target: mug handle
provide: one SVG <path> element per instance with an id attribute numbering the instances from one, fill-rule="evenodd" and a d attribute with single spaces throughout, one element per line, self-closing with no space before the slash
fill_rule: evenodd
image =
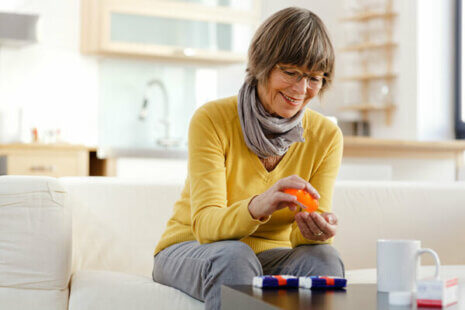
<path id="1" fill-rule="evenodd" d="M 438 254 L 433 250 L 428 248 L 426 248 L 418 250 L 416 257 L 418 259 L 420 255 L 427 253 L 431 254 L 433 257 L 435 264 L 436 269 L 435 272 L 435 279 L 439 280 L 439 274 L 440 262 Z"/>

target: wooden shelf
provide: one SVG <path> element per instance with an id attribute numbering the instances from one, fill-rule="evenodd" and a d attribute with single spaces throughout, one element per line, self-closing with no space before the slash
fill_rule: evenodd
<path id="1" fill-rule="evenodd" d="M 340 19 L 340 21 L 345 22 L 365 22 L 374 19 L 391 19 L 397 16 L 398 14 L 394 12 L 383 12 L 371 11 L 367 11 L 356 15 L 350 16 L 345 17 Z"/>
<path id="2" fill-rule="evenodd" d="M 355 105 L 350 105 L 341 107 L 340 109 L 342 110 L 346 110 L 365 111 L 379 111 L 383 110 L 395 109 L 395 105 L 393 104 L 376 105 L 372 104 L 353 104 Z"/>
<path id="3" fill-rule="evenodd" d="M 393 48 L 397 47 L 397 43 L 391 42 L 378 43 L 372 42 L 363 42 L 365 43 L 355 44 L 351 45 L 340 48 L 341 53 L 342 52 L 347 52 L 360 51 L 372 49 L 380 49 L 384 48 L 386 49 Z"/>
<path id="4" fill-rule="evenodd" d="M 388 84 L 390 88 L 397 78 L 397 74 L 393 72 L 393 49 L 399 45 L 392 41 L 393 35 L 394 18 L 399 14 L 393 10 L 393 4 L 394 0 L 383 0 L 383 8 L 370 10 L 368 9 L 338 19 L 342 22 L 356 22 L 361 23 L 376 20 L 383 22 L 384 26 L 385 39 L 381 42 L 373 42 L 373 38 L 377 36 L 377 31 L 373 32 L 370 28 L 366 31 L 357 33 L 361 38 L 362 43 L 350 44 L 340 47 L 339 52 L 360 52 L 355 55 L 359 58 L 361 67 L 360 74 L 338 77 L 337 80 L 343 82 L 355 82 L 360 83 L 360 104 L 349 105 L 339 108 L 343 111 L 353 111 L 358 112 L 361 116 L 363 121 L 369 122 L 369 114 L 375 112 L 380 112 L 385 115 L 386 125 L 390 126 L 395 105 L 391 102 L 384 104 L 373 104 L 370 100 L 369 96 L 372 85 L 372 81 L 380 80 Z M 370 73 L 370 64 L 375 61 L 385 66 L 381 73 Z M 362 52 L 367 50 L 376 50 L 381 55 L 376 59 L 367 59 Z M 365 27 L 369 25 L 362 25 Z"/>
<path id="5" fill-rule="evenodd" d="M 393 79 L 397 77 L 397 75 L 393 73 L 379 74 L 373 74 L 367 73 L 369 74 L 364 74 L 351 76 L 347 76 L 339 78 L 340 81 L 363 81 L 376 80 L 389 79 Z"/>
<path id="6" fill-rule="evenodd" d="M 382 111 L 386 113 L 386 125 L 390 125 L 392 121 L 392 113 L 395 109 L 396 107 L 395 105 L 391 103 L 381 105 L 377 105 L 368 103 L 366 104 L 357 104 L 340 107 L 340 110 L 345 111 L 357 111 L 361 113 L 362 114 L 362 118 L 363 120 L 368 121 L 368 116 L 369 112 L 376 111 Z"/>

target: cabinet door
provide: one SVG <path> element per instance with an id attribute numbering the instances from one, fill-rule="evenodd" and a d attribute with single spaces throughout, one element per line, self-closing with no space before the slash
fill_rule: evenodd
<path id="1" fill-rule="evenodd" d="M 204 6 L 217 7 L 223 7 L 232 9 L 246 11 L 244 12 L 251 11 L 258 11 L 259 9 L 260 2 L 255 0 L 169 0 L 170 2 L 187 3 L 192 3 L 199 4 Z"/>
<path id="2" fill-rule="evenodd" d="M 188 59 L 215 62 L 245 62 L 247 49 L 259 18 L 256 0 L 243 1 L 241 5 L 236 5 L 236 1 L 179 0 L 171 1 L 143 1 L 103 0 L 98 8 L 94 3 L 94 10 L 100 10 L 99 18 L 99 51 L 112 54 L 123 54 L 178 59 Z"/>
<path id="3" fill-rule="evenodd" d="M 7 174 L 12 175 L 35 175 L 59 177 L 66 176 L 87 176 L 89 168 L 88 157 L 87 152 L 81 152 L 39 151 L 15 151 L 7 155 Z"/>

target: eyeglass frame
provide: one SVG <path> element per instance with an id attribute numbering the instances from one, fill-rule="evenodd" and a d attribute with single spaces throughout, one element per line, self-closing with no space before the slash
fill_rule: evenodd
<path id="1" fill-rule="evenodd" d="M 276 67 L 285 75 L 284 79 L 292 79 L 295 81 L 287 81 L 290 83 L 296 83 L 300 82 L 305 76 L 307 83 L 307 88 L 314 89 L 312 90 L 319 89 L 323 86 L 325 80 L 325 76 L 323 75 L 310 75 L 312 74 L 303 73 L 299 70 L 297 69 L 293 69 L 291 70 L 296 71 L 297 76 L 292 76 L 288 70 L 291 68 L 286 68 L 286 67 L 278 64 L 276 64 Z M 312 81 L 308 79 L 315 78 L 316 77 L 320 77 L 319 85 L 312 87 Z"/>

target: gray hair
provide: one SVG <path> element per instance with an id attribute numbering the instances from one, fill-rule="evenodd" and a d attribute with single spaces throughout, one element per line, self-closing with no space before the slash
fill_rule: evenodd
<path id="1" fill-rule="evenodd" d="M 268 78 L 277 63 L 295 65 L 301 67 L 306 67 L 310 72 L 319 71 L 324 72 L 324 78 L 323 85 L 320 91 L 321 94 L 329 85 L 332 79 L 334 72 L 334 64 L 335 60 L 334 49 L 329 37 L 327 30 L 320 18 L 315 14 L 309 10 L 295 7 L 289 7 L 275 13 L 262 23 L 255 33 L 250 45 L 248 52 L 248 62 L 246 72 L 246 82 L 256 85 L 259 82 L 267 85 Z"/>

